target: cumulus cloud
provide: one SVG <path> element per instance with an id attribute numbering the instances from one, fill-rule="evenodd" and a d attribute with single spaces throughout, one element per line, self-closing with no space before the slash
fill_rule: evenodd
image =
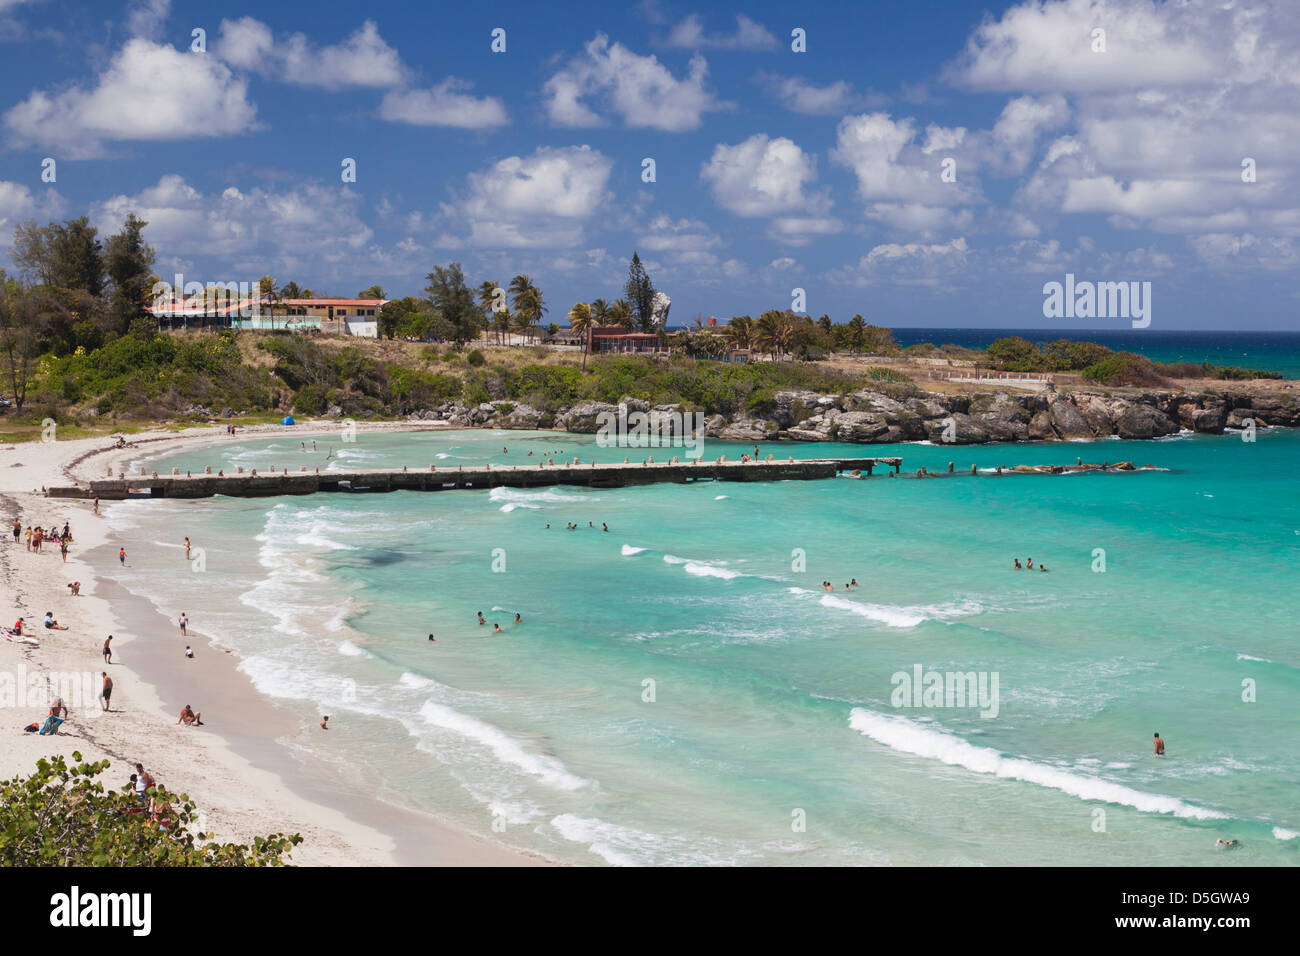
<path id="1" fill-rule="evenodd" d="M 512 156 L 497 161 L 484 171 L 468 175 L 466 195 L 442 207 L 443 219 L 452 230 L 468 227 L 467 245 L 494 248 L 548 248 L 577 246 L 587 233 L 587 224 L 609 202 L 608 182 L 613 163 L 604 154 L 585 146 L 560 148 L 541 147 L 528 157 Z M 444 240 L 456 241 L 449 234 Z"/>
<path id="2" fill-rule="evenodd" d="M 0 179 L 0 249 L 11 248 L 14 228 L 20 222 L 30 218 L 45 219 L 60 215 L 64 204 L 62 198 L 51 188 L 44 188 L 35 193 L 25 184 Z"/>
<path id="3" fill-rule="evenodd" d="M 953 280 L 967 271 L 970 250 L 964 236 L 942 244 L 908 243 L 902 244 L 888 243 L 875 246 L 855 264 L 832 272 L 830 278 L 834 281 L 863 286 L 884 282 L 901 285 L 920 286 L 937 286 Z"/>
<path id="4" fill-rule="evenodd" d="M 580 53 L 545 83 L 543 90 L 546 110 L 551 121 L 560 126 L 590 127 L 604 124 L 602 112 L 617 114 L 627 127 L 644 127 L 677 132 L 698 128 L 705 113 L 726 108 L 706 87 L 708 70 L 706 61 L 698 54 L 691 59 L 687 75 L 678 80 L 654 55 L 642 56 L 599 33 Z"/>
<path id="5" fill-rule="evenodd" d="M 91 87 L 73 86 L 58 92 L 35 91 L 4 114 L 3 123 L 13 140 L 59 148 L 69 158 L 86 158 L 101 155 L 105 141 L 185 139 L 232 135 L 246 131 L 254 126 L 256 107 L 247 100 L 247 83 L 220 61 L 138 38 L 129 40 Z"/>
<path id="6" fill-rule="evenodd" d="M 222 20 L 220 37 L 215 54 L 236 68 L 267 75 L 291 84 L 330 90 L 350 88 L 392 88 L 404 83 L 407 72 L 396 50 L 383 41 L 375 22 L 368 20 L 340 44 L 317 46 L 299 31 L 276 42 L 268 25 L 246 15 L 238 20 Z"/>
<path id="7" fill-rule="evenodd" d="M 160 38 L 162 27 L 170 14 L 171 0 L 135 0 L 127 6 L 127 28 L 132 36 L 138 36 L 156 40 Z M 0 1 L 0 10 L 5 5 Z"/>
<path id="8" fill-rule="evenodd" d="M 505 125 L 509 121 L 502 101 L 492 97 L 476 97 L 469 94 L 472 84 L 449 76 L 438 85 L 430 89 L 393 90 L 385 94 L 380 107 L 380 117 L 386 120 L 422 126 L 446 126 L 470 129 L 491 129 Z"/>
<path id="9" fill-rule="evenodd" d="M 858 94 L 848 81 L 838 80 L 823 86 L 819 86 L 806 78 L 798 76 L 784 76 L 761 71 L 755 79 L 784 107 L 793 112 L 808 115 L 836 115 L 858 108 L 883 106 L 888 98 L 878 94 Z"/>
<path id="10" fill-rule="evenodd" d="M 759 23 L 742 14 L 736 16 L 736 32 L 729 34 L 706 34 L 698 15 L 692 14 L 679 23 L 671 32 L 665 42 L 666 46 L 689 49 L 712 48 L 730 50 L 745 50 L 754 51 L 775 49 L 778 45 L 775 36 Z"/>

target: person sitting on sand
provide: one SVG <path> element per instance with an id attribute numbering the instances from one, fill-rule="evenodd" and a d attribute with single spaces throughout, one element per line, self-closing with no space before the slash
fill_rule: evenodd
<path id="1" fill-rule="evenodd" d="M 187 726 L 198 726 L 203 725 L 201 718 L 201 714 L 196 714 L 192 709 L 190 705 L 186 703 L 180 713 L 177 723 L 179 724 L 183 723 Z"/>
<path id="2" fill-rule="evenodd" d="M 22 636 L 24 632 L 23 631 L 24 619 L 20 616 L 11 629 L 11 633 L 17 636 Z"/>
<path id="3" fill-rule="evenodd" d="M 323 715 L 320 724 L 321 729 L 328 730 L 327 723 L 329 719 L 329 715 Z"/>
<path id="4" fill-rule="evenodd" d="M 185 657 L 188 659 L 194 659 L 194 653 L 191 646 L 187 645 L 185 652 Z"/>
<path id="5" fill-rule="evenodd" d="M 54 618 L 51 611 L 47 611 L 44 620 L 44 627 L 47 629 L 68 630 L 67 626 L 60 625 Z"/>

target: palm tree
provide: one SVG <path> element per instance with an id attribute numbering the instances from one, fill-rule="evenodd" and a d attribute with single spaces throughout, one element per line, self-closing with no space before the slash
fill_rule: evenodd
<path id="1" fill-rule="evenodd" d="M 587 303 L 577 302 L 568 314 L 570 330 L 576 334 L 581 335 L 583 339 L 583 362 L 582 367 L 584 371 L 587 360 L 589 333 L 593 325 L 593 318 L 591 306 Z"/>
<path id="2" fill-rule="evenodd" d="M 598 325 L 605 324 L 608 320 L 611 307 L 610 303 L 603 298 L 597 298 L 590 303 L 590 309 L 594 323 Z"/>
<path id="3" fill-rule="evenodd" d="M 855 353 L 861 351 L 865 337 L 865 322 L 862 314 L 855 314 L 848 322 L 848 333 L 850 345 Z"/>
<path id="4" fill-rule="evenodd" d="M 732 318 L 724 330 L 724 334 L 731 345 L 738 349 L 748 349 L 752 347 L 754 334 L 754 323 L 750 316 L 744 315 Z"/>
<path id="5" fill-rule="evenodd" d="M 478 288 L 478 303 L 488 322 L 489 327 L 496 332 L 498 344 L 504 344 L 504 337 L 509 325 L 509 314 L 506 308 L 497 309 L 499 284 L 491 281 L 484 281 Z"/>
<path id="6" fill-rule="evenodd" d="M 271 331 L 275 330 L 274 320 L 276 303 L 282 298 L 277 279 L 265 274 L 259 281 L 259 297 L 266 300 L 269 306 Z"/>
<path id="7" fill-rule="evenodd" d="M 363 299 L 387 299 L 388 297 L 381 285 L 376 284 L 363 290 L 358 294 L 358 298 Z"/>
<path id="8" fill-rule="evenodd" d="M 610 322 L 620 326 L 626 331 L 631 331 L 634 319 L 633 311 L 629 302 L 625 299 L 620 299 L 610 307 L 607 316 Z"/>
<path id="9" fill-rule="evenodd" d="M 788 351 L 794 340 L 796 333 L 795 325 L 786 314 L 775 310 L 771 310 L 762 314 L 754 326 L 754 345 L 774 359 Z"/>
<path id="10" fill-rule="evenodd" d="M 540 322 L 543 316 L 548 310 L 544 303 L 541 291 L 529 276 L 521 274 L 514 277 L 511 281 L 509 289 L 515 311 L 526 320 L 522 326 L 531 338 L 534 331 L 533 327 Z"/>

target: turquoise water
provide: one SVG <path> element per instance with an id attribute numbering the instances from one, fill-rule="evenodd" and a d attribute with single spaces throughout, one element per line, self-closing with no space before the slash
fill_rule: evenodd
<path id="1" fill-rule="evenodd" d="M 1129 459 L 1170 469 L 1126 474 L 668 485 L 610 490 L 557 488 L 239 500 L 121 502 L 108 510 L 133 559 L 135 588 L 239 652 L 257 685 L 308 716 L 331 713 L 329 749 L 318 754 L 380 779 L 385 796 L 554 859 L 589 864 L 1294 864 L 1299 862 L 1300 672 L 1294 566 L 1300 551 L 1299 433 L 1265 430 L 1253 444 L 1234 436 L 988 447 L 762 445 L 763 455 L 903 455 L 906 469 Z M 358 467 L 534 461 L 544 452 L 620 461 L 627 451 L 592 447 L 593 437 L 547 433 L 361 434 L 355 443 L 262 439 L 169 458 L 156 467 Z M 923 671 L 997 677 L 996 707 L 895 707 L 896 680 Z M 204 549 L 205 571 L 178 571 L 183 536 Z M 1012 556 L 1047 564 L 1051 573 L 1012 571 Z M 706 454 L 736 457 L 751 446 L 712 443 Z M 1167 757 L 1152 756 L 1154 730 L 1167 740 Z M 1238 850 L 1215 852 L 1217 837 L 1241 840 Z M 504 633 L 476 624 L 478 610 Z"/>

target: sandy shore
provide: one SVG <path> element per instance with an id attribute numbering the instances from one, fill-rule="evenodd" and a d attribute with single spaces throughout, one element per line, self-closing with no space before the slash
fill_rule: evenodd
<path id="1" fill-rule="evenodd" d="M 241 842 L 270 832 L 301 833 L 305 838 L 291 859 L 299 865 L 534 865 L 546 862 L 373 797 L 359 778 L 306 760 L 294 742 L 322 732 L 255 690 L 234 656 L 191 629 L 189 641 L 181 640 L 175 622 L 117 583 L 116 549 L 133 543 L 115 541 L 105 520 L 92 514 L 91 502 L 45 498 L 42 488 L 122 471 L 141 458 L 199 444 L 231 441 L 221 426 L 131 436 L 132 448 L 109 451 L 110 439 L 100 438 L 0 446 L 0 530 L 6 531 L 0 557 L 5 594 L 0 610 L 9 626 L 21 615 L 39 642 L 39 647 L 0 640 L 0 679 L 28 688 L 32 682 L 62 686 L 72 714 L 57 737 L 22 733 L 23 726 L 40 721 L 49 706 L 21 691 L 0 705 L 0 779 L 32 771 L 39 757 L 80 751 L 86 759 L 112 761 L 104 782 L 115 787 L 125 783 L 137 761 L 170 790 L 188 793 L 202 815 L 200 822 L 220 839 Z M 33 554 L 8 531 L 15 517 L 26 527 L 70 525 L 75 540 L 65 565 L 55 545 Z M 177 713 L 188 702 L 205 715 L 202 728 L 177 726 Z M 111 713 L 103 713 L 97 699 L 104 670 L 114 679 Z M 294 436 L 327 435 L 339 428 L 304 424 L 294 428 Z M 45 630 L 40 623 L 47 610 L 69 630 Z M 420 423 L 387 423 L 359 430 L 410 430 Z M 238 438 L 279 431 L 279 426 L 240 429 Z M 105 665 L 100 648 L 112 633 L 113 663 Z M 66 584 L 81 581 L 81 596 L 73 598 Z M 185 642 L 195 649 L 194 661 L 183 656 Z"/>

